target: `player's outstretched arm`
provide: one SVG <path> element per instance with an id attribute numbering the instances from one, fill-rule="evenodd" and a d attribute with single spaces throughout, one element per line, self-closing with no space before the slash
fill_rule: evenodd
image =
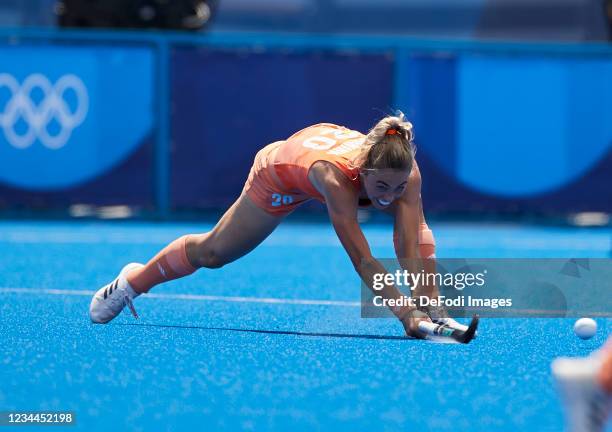
<path id="1" fill-rule="evenodd" d="M 413 273 L 418 273 L 423 271 L 427 274 L 436 273 L 436 264 L 433 255 L 433 237 L 424 220 L 421 196 L 421 177 L 418 167 L 415 162 L 405 191 L 391 210 L 394 218 L 394 246 L 397 258 L 403 268 Z M 412 293 L 415 298 L 422 296 L 431 297 L 437 297 L 439 293 L 436 285 L 425 282 L 415 288 Z M 424 227 L 431 237 L 423 245 L 419 244 L 419 238 L 423 233 Z"/>
<path id="2" fill-rule="evenodd" d="M 421 177 L 416 163 L 409 177 L 408 183 L 404 192 L 391 209 L 394 219 L 394 244 L 396 255 L 399 260 L 420 258 L 418 240 L 418 234 L 420 226 L 422 213 L 420 194 L 421 194 Z"/>
<path id="3" fill-rule="evenodd" d="M 331 165 L 323 162 L 313 165 L 309 177 L 312 183 L 319 191 L 325 199 L 332 224 L 355 269 L 365 284 L 372 290 L 375 274 L 387 273 L 385 267 L 372 256 L 370 248 L 357 220 L 358 194 L 344 175 Z M 427 315 L 410 306 L 406 306 L 391 309 L 404 326 L 406 332 L 409 336 L 418 337 L 425 336 L 418 329 L 418 322 L 422 320 L 430 321 Z M 392 284 L 386 285 L 377 293 L 385 299 L 400 300 L 404 295 Z"/>

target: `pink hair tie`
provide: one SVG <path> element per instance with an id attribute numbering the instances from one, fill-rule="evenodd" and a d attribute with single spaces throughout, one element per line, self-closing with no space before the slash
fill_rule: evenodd
<path id="1" fill-rule="evenodd" d="M 398 134 L 398 131 L 395 129 L 389 129 L 386 131 L 386 135 L 394 135 Z"/>

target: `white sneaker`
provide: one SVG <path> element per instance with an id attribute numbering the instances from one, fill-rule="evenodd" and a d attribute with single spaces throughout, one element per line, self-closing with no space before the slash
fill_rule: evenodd
<path id="1" fill-rule="evenodd" d="M 595 355 L 583 358 L 569 358 L 563 357 L 555 359 L 552 363 L 551 368 L 565 408 L 569 432 L 592 432 L 603 431 L 610 408 L 612 400 L 596 382 L 596 376 L 601 365 L 600 359 Z"/>
<path id="2" fill-rule="evenodd" d="M 95 323 L 107 323 L 116 317 L 123 309 L 127 305 L 135 318 L 139 318 L 131 301 L 138 295 L 128 283 L 126 277 L 129 271 L 144 266 L 139 263 L 130 263 L 123 268 L 117 278 L 97 291 L 91 301 L 89 310 L 91 321 Z"/>

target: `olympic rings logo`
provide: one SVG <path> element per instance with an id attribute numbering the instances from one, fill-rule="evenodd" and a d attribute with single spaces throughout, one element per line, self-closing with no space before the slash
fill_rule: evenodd
<path id="1" fill-rule="evenodd" d="M 11 92 L 11 96 L 0 113 L 0 125 L 9 144 L 18 149 L 24 149 L 30 147 L 37 139 L 46 147 L 50 149 L 58 149 L 66 145 L 74 129 L 84 121 L 88 112 L 89 102 L 87 89 L 80 78 L 71 74 L 64 75 L 53 85 L 43 74 L 31 74 L 24 81 L 22 85 L 10 74 L 2 73 L 0 77 L 0 93 L 5 86 Z M 72 112 L 64 97 L 65 91 L 71 90 L 76 94 L 77 100 L 76 110 Z M 44 97 L 37 106 L 32 99 L 32 92 L 36 89 L 43 91 Z M 15 129 L 17 123 L 22 118 L 27 124 L 27 131 L 20 135 Z M 49 134 L 48 127 L 54 119 L 60 127 L 58 134 Z"/>

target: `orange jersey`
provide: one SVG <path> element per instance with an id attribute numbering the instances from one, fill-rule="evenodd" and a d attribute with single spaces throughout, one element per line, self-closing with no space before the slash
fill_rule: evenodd
<path id="1" fill-rule="evenodd" d="M 280 144 L 274 158 L 274 166 L 276 173 L 284 186 L 288 189 L 296 192 L 300 192 L 313 198 L 323 201 L 321 194 L 317 191 L 308 178 L 308 174 L 311 167 L 316 161 L 326 161 L 337 167 L 352 183 L 355 187 L 359 189 L 359 168 L 355 166 L 355 159 L 361 151 L 365 140 L 365 135 L 357 131 L 333 124 L 323 123 L 308 127 L 296 133 Z"/>
<path id="2" fill-rule="evenodd" d="M 361 151 L 365 138 L 362 133 L 332 124 L 318 124 L 299 131 L 286 140 L 270 144 L 259 151 L 256 156 L 243 190 L 256 205 L 270 214 L 278 216 L 285 216 L 303 203 L 313 198 L 323 201 L 325 200 L 308 179 L 308 173 L 313 164 L 318 161 L 327 161 L 335 166 L 359 189 L 359 170 L 354 161 Z"/>

